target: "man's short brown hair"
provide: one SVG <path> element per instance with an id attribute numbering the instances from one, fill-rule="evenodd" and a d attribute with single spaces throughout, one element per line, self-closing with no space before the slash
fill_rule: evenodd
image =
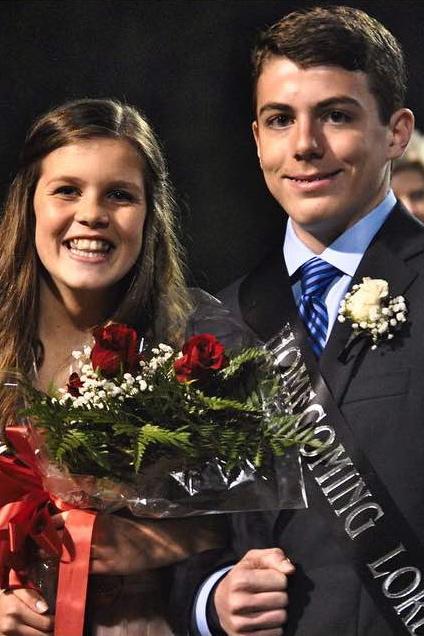
<path id="1" fill-rule="evenodd" d="M 265 64 L 272 56 L 286 57 L 303 68 L 320 65 L 340 67 L 350 71 L 363 71 L 368 77 L 369 87 L 377 101 L 381 122 L 387 124 L 392 114 L 404 105 L 406 86 L 406 70 L 402 50 L 396 38 L 378 21 L 359 9 L 343 6 L 318 7 L 290 13 L 261 34 L 253 53 L 253 74 L 255 102 L 257 82 Z"/>

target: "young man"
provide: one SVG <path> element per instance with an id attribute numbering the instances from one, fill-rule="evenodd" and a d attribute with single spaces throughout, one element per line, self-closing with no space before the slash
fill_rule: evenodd
<path id="1" fill-rule="evenodd" d="M 391 162 L 403 154 L 413 127 L 413 114 L 404 108 L 405 72 L 401 49 L 393 36 L 378 22 L 361 11 L 346 7 L 317 8 L 288 15 L 264 33 L 254 53 L 255 113 L 253 129 L 259 160 L 267 187 L 289 216 L 282 248 L 247 277 L 224 293 L 224 299 L 264 342 L 270 338 L 297 312 L 301 313 L 321 375 L 353 435 L 355 444 L 371 463 L 406 521 L 424 544 L 424 509 L 421 502 L 424 483 L 424 453 L 422 409 L 424 401 L 424 311 L 424 228 L 403 210 L 390 190 Z M 305 470 L 309 507 L 302 511 L 234 516 L 234 547 L 239 560 L 230 570 L 218 569 L 199 586 L 192 614 L 192 631 L 206 636 L 212 633 L 313 636 L 382 636 L 405 633 L 387 622 L 379 606 L 369 594 L 350 558 L 339 544 L 336 529 L 319 508 L 318 495 Z M 405 295 L 408 312 L 407 324 L 373 350 L 371 338 L 358 338 L 342 356 L 353 332 L 348 324 L 336 320 L 339 305 L 347 290 L 365 276 L 386 281 L 390 295 Z M 329 266 L 332 273 L 320 294 L 311 325 L 303 277 L 309 263 L 319 255 L 318 269 Z M 384 577 L 390 594 L 402 594 L 402 589 L 392 589 Z M 295 567 L 284 558 L 288 553 Z M 185 581 L 194 579 L 193 570 Z"/>

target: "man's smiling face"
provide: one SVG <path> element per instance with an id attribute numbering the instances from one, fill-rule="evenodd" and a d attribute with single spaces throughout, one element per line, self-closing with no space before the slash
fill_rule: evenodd
<path id="1" fill-rule="evenodd" d="M 362 72 L 352 72 L 336 66 L 317 66 L 302 68 L 285 57 L 272 57 L 265 63 L 257 84 L 257 110 L 253 130 L 263 173 L 270 192 L 291 217 L 298 236 L 316 251 L 330 243 L 346 229 L 373 209 L 384 197 L 389 188 L 390 160 L 402 155 L 404 140 L 412 115 L 404 109 L 394 113 L 388 125 L 381 123 L 376 99 L 370 91 L 366 75 Z"/>

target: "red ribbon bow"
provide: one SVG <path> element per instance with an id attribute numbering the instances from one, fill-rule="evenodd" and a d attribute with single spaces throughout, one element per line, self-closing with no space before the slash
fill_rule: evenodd
<path id="1" fill-rule="evenodd" d="M 30 538 L 47 553 L 57 556 L 60 560 L 54 636 L 83 636 L 84 614 L 88 580 L 90 552 L 92 532 L 96 514 L 91 511 L 73 509 L 44 489 L 42 478 L 37 466 L 36 459 L 28 439 L 28 434 L 25 427 L 12 426 L 7 428 L 7 436 L 16 451 L 16 457 L 0 456 L 0 587 L 10 589 L 26 587 L 35 588 L 27 573 L 27 539 Z M 55 511 L 69 511 L 65 523 L 63 538 L 59 535 L 51 519 L 52 503 Z"/>

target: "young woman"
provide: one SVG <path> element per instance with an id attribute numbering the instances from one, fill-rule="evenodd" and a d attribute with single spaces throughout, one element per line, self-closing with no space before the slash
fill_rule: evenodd
<path id="1" fill-rule="evenodd" d="M 72 352 L 90 342 L 92 327 L 112 320 L 131 325 L 151 339 L 178 345 L 183 336 L 190 305 L 183 278 L 178 245 L 174 234 L 175 207 L 164 161 L 159 145 L 148 123 L 134 108 L 111 100 L 79 100 L 55 109 L 39 119 L 31 129 L 25 143 L 18 173 L 11 187 L 0 226 L 0 368 L 18 368 L 30 376 L 37 387 L 46 391 L 50 384 L 63 387 L 68 379 Z M 94 636 L 164 635 L 171 633 L 164 620 L 165 604 L 162 568 L 218 544 L 214 523 L 211 519 L 151 521 L 113 515 L 99 516 L 96 521 L 91 556 L 93 620 L 89 631 Z M 0 592 L 0 636 L 42 636 L 53 631 L 53 619 L 44 600 L 34 591 L 20 589 Z M 4 423 L 13 417 L 13 405 L 8 394 L 0 396 L 0 410 Z"/>

